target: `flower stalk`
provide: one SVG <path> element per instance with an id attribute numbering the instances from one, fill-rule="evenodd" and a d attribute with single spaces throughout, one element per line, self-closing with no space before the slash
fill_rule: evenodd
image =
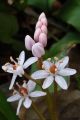
<path id="1" fill-rule="evenodd" d="M 47 92 L 46 99 L 48 107 L 48 108 L 50 115 L 51 120 L 55 120 L 54 117 L 55 119 L 53 112 L 53 104 L 52 97 L 49 91 L 47 90 L 45 91 Z"/>
<path id="2" fill-rule="evenodd" d="M 58 100 L 57 99 L 57 95 L 58 93 L 57 88 L 57 84 L 54 80 L 54 88 L 53 101 L 53 110 L 54 116 L 54 120 L 58 120 L 58 116 L 57 105 Z"/>
<path id="3" fill-rule="evenodd" d="M 37 84 L 37 85 L 41 86 L 38 81 L 37 81 L 30 76 L 25 72 L 24 71 L 24 76 L 29 80 L 31 80 Z"/>
<path id="4" fill-rule="evenodd" d="M 32 106 L 34 110 L 40 119 L 41 120 L 46 120 L 42 114 L 39 108 L 37 108 L 35 103 L 33 102 L 32 101 Z"/>

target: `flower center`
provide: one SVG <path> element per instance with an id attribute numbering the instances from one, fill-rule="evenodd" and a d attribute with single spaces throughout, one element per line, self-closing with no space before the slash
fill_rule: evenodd
<path id="1" fill-rule="evenodd" d="M 13 66 L 13 70 L 16 70 L 18 66 L 17 64 L 13 64 L 15 65 L 11 65 Z"/>
<path id="2" fill-rule="evenodd" d="M 50 69 L 50 72 L 55 74 L 57 70 L 57 68 L 55 64 L 54 64 L 50 67 L 49 71 Z"/>
<path id="3" fill-rule="evenodd" d="M 28 94 L 28 92 L 26 88 L 22 87 L 19 89 L 20 94 L 23 96 L 26 96 L 24 95 Z"/>

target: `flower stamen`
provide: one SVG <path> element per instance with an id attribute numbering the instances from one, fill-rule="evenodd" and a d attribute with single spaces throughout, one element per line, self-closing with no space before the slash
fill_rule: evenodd
<path id="1" fill-rule="evenodd" d="M 57 72 L 57 68 L 55 64 L 53 64 L 50 68 L 49 70 L 50 72 L 55 74 Z"/>

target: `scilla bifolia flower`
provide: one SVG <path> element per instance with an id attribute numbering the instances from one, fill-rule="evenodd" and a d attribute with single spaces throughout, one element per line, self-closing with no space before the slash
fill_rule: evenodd
<path id="1" fill-rule="evenodd" d="M 25 52 L 23 51 L 20 53 L 19 58 L 17 58 L 18 59 L 18 62 L 15 61 L 12 57 L 10 57 L 11 62 L 13 62 L 13 64 L 10 63 L 6 63 L 5 65 L 2 66 L 2 68 L 5 72 L 8 72 L 8 73 L 13 73 L 13 75 L 9 89 L 12 89 L 13 86 L 15 81 L 18 75 L 19 77 L 22 77 L 23 74 L 24 74 L 24 69 L 28 68 L 32 64 L 35 63 L 39 59 L 37 57 L 32 57 L 27 59 L 26 61 L 25 61 Z M 25 61 L 25 62 L 24 62 Z"/>
<path id="2" fill-rule="evenodd" d="M 58 85 L 63 89 L 67 89 L 68 87 L 68 86 L 65 79 L 64 80 L 64 76 L 68 76 L 72 75 L 76 73 L 76 70 L 75 69 L 67 68 L 66 69 L 66 65 L 67 65 L 69 61 L 69 57 L 67 56 L 65 57 L 60 60 L 56 62 L 53 61 L 52 63 L 50 60 L 47 60 L 43 61 L 43 65 L 42 66 L 43 70 L 39 70 L 33 73 L 31 77 L 35 79 L 44 79 L 45 78 L 44 82 L 43 83 L 42 88 L 45 89 L 49 87 L 54 81 L 55 80 Z"/>
<path id="3" fill-rule="evenodd" d="M 30 109 L 30 107 L 32 103 L 32 102 L 31 98 L 45 96 L 46 94 L 46 92 L 38 91 L 33 91 L 36 85 L 36 83 L 30 80 L 29 80 L 27 84 L 26 84 L 25 80 L 24 82 L 22 86 L 21 86 L 17 83 L 18 88 L 19 86 L 19 91 L 15 91 L 17 92 L 12 96 L 7 99 L 8 102 L 13 102 L 19 100 L 19 101 L 16 114 L 18 115 L 22 104 L 23 102 L 24 107 L 28 109 L 29 107 Z"/>
<path id="4" fill-rule="evenodd" d="M 39 58 L 45 54 L 44 46 L 45 48 L 47 44 L 47 21 L 46 17 L 44 13 L 42 13 L 39 17 L 38 22 L 37 22 L 34 34 L 34 41 L 28 34 L 25 38 L 25 46 L 27 49 L 32 51 L 32 53 L 34 56 Z"/>

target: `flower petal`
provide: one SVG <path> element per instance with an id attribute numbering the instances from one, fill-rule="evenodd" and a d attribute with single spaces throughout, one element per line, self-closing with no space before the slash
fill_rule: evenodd
<path id="1" fill-rule="evenodd" d="M 6 63 L 6 64 L 2 66 L 2 68 L 5 72 L 12 73 L 13 73 L 13 69 L 12 64 L 8 63 Z"/>
<path id="2" fill-rule="evenodd" d="M 24 79 L 22 87 L 27 88 L 27 84 L 25 80 Z"/>
<path id="3" fill-rule="evenodd" d="M 36 83 L 31 80 L 29 80 L 27 84 L 27 88 L 29 92 L 33 91 L 36 85 Z"/>
<path id="4" fill-rule="evenodd" d="M 48 70 L 49 70 L 52 64 L 50 61 L 46 60 L 44 61 L 43 62 L 43 66 L 42 64 L 43 69 Z"/>
<path id="5" fill-rule="evenodd" d="M 20 65 L 23 65 L 25 58 L 25 53 L 26 52 L 22 51 L 19 56 L 18 61 L 19 66 Z"/>
<path id="6" fill-rule="evenodd" d="M 13 102 L 18 100 L 22 97 L 18 94 L 16 94 L 12 96 L 7 99 L 8 102 Z"/>
<path id="7" fill-rule="evenodd" d="M 62 69 L 67 65 L 69 61 L 69 57 L 67 56 L 58 61 L 55 65 L 57 66 L 58 70 Z"/>
<path id="8" fill-rule="evenodd" d="M 68 86 L 64 78 L 60 76 L 56 75 L 58 76 L 55 76 L 55 80 L 60 87 L 65 90 L 69 87 Z"/>
<path id="9" fill-rule="evenodd" d="M 54 77 L 52 76 L 48 76 L 44 81 L 42 87 L 44 89 L 48 88 L 52 83 L 54 81 Z"/>
<path id="10" fill-rule="evenodd" d="M 28 97 L 27 96 L 23 104 L 25 108 L 29 108 L 31 106 L 32 102 L 32 100 Z"/>
<path id="11" fill-rule="evenodd" d="M 38 59 L 37 57 L 32 57 L 28 59 L 27 59 L 23 66 L 24 69 L 28 68 L 31 64 L 35 63 Z"/>
<path id="12" fill-rule="evenodd" d="M 11 90 L 13 86 L 16 79 L 17 75 L 13 74 L 13 75 L 10 86 L 9 85 L 9 90 Z"/>
<path id="13" fill-rule="evenodd" d="M 76 70 L 74 70 L 76 69 L 66 68 L 61 70 L 57 73 L 60 75 L 64 76 L 68 76 L 72 75 L 76 73 Z"/>
<path id="14" fill-rule="evenodd" d="M 33 92 L 32 92 L 28 95 L 31 97 L 39 97 L 47 95 L 46 94 L 46 92 L 39 91 L 35 91 Z"/>
<path id="15" fill-rule="evenodd" d="M 32 78 L 37 79 L 42 79 L 48 77 L 49 73 L 44 70 L 39 70 L 35 72 L 31 75 Z"/>
<path id="16" fill-rule="evenodd" d="M 16 115 L 18 115 L 22 104 L 24 98 L 21 98 L 19 101 L 17 109 Z"/>

